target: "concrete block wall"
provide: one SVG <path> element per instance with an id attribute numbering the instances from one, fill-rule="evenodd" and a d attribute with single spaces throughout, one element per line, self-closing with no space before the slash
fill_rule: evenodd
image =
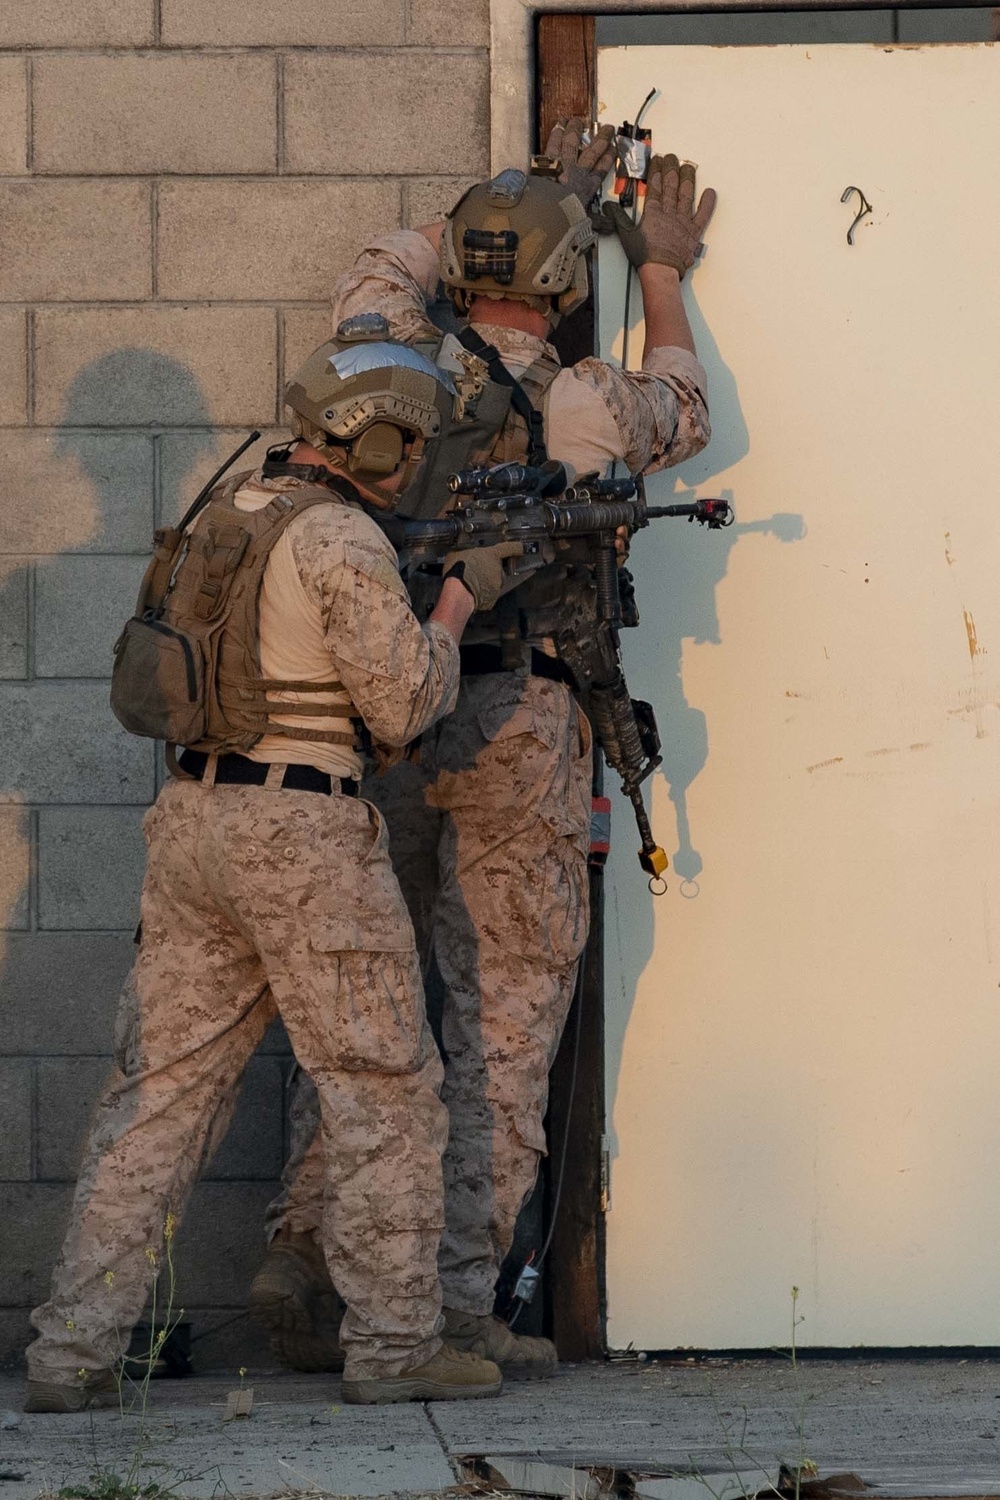
<path id="1" fill-rule="evenodd" d="M 212 469 L 254 425 L 272 434 L 280 424 L 282 374 L 328 332 L 328 288 L 370 235 L 437 217 L 488 165 L 488 0 L 211 0 L 6 0 L 0 8 L 0 1055 L 0 1361 L 19 1357 L 29 1335 L 27 1311 L 43 1297 L 61 1238 L 90 1108 L 107 1069 L 116 996 L 131 960 L 144 848 L 139 824 L 160 776 L 155 748 L 122 732 L 107 705 L 112 643 L 132 604 L 155 522 L 177 516 Z M 181 1300 L 197 1326 L 201 1363 L 250 1361 L 263 1351 L 249 1321 L 237 1318 L 262 1247 L 261 1218 L 284 1159 L 283 1090 L 290 1063 L 281 1032 L 273 1033 L 249 1068 L 235 1122 L 197 1190 L 179 1247 Z"/>

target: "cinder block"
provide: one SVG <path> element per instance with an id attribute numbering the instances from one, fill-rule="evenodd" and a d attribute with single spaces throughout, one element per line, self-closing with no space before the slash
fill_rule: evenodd
<path id="1" fill-rule="evenodd" d="M 34 601 L 35 674 L 40 677 L 107 678 L 111 672 L 114 644 L 126 619 L 132 614 L 147 559 L 138 556 L 116 557 L 79 555 L 52 557 L 37 568 Z"/>
<path id="2" fill-rule="evenodd" d="M 27 676 L 28 660 L 28 638 L 27 569 L 12 559 L 0 561 L 0 679 L 22 679 Z"/>
<path id="3" fill-rule="evenodd" d="M 153 0 L 5 0 L 0 12 L 0 47 L 71 47 L 140 46 L 154 40 Z"/>
<path id="4" fill-rule="evenodd" d="M 34 162 L 35 172 L 82 173 L 185 173 L 268 172 L 276 168 L 276 60 L 264 54 L 122 54 L 101 56 L 45 55 L 35 61 L 33 90 Z"/>
<path id="5" fill-rule="evenodd" d="M 0 310 L 0 423 L 16 425 L 27 422 L 27 319 L 24 309 L 3 306 Z"/>
<path id="6" fill-rule="evenodd" d="M 395 183 L 302 181 L 187 181 L 166 182 L 160 190 L 158 222 L 159 294 L 172 299 L 267 299 L 322 298 L 365 242 L 399 223 L 399 189 Z"/>
<path id="7" fill-rule="evenodd" d="M 109 1058 L 45 1058 L 38 1062 L 37 1177 L 44 1181 L 76 1181 L 95 1102 L 114 1068 Z M 232 1126 L 205 1172 L 206 1180 L 276 1181 L 282 1167 L 282 1088 L 284 1063 L 275 1057 L 256 1057 L 249 1064 Z M 18 1060 L 0 1064 L 0 1082 L 4 1081 L 4 1068 L 24 1070 L 29 1066 Z M 0 1172 L 0 1177 L 14 1178 L 17 1174 Z M 0 1122 L 5 1118 L 0 1098 Z M 4 1159 L 0 1140 L 0 1163 Z"/>
<path id="8" fill-rule="evenodd" d="M 442 47 L 457 46 L 488 47 L 490 40 L 490 11 L 489 0 L 410 0 L 407 40 L 412 45 Z"/>
<path id="9" fill-rule="evenodd" d="M 191 1320 L 194 1345 L 193 1363 L 198 1374 L 223 1371 L 231 1376 L 233 1371 L 245 1367 L 253 1371 L 274 1370 L 276 1363 L 266 1331 L 252 1316 L 234 1317 L 230 1310 L 204 1309 L 185 1306 L 185 1321 Z M 0 1360 L 3 1356 L 4 1325 L 0 1321 Z"/>
<path id="10" fill-rule="evenodd" d="M 284 331 L 283 349 L 284 357 L 283 381 L 287 382 L 291 376 L 316 347 L 331 337 L 333 332 L 330 307 L 326 304 L 313 308 L 283 309 Z"/>
<path id="11" fill-rule="evenodd" d="M 116 182 L 97 179 L 37 181 L 0 183 L 0 298 L 7 300 L 136 300 L 148 297 L 152 289 L 151 189 L 144 182 Z"/>
<path id="12" fill-rule="evenodd" d="M 426 179 L 414 181 L 407 185 L 407 210 L 406 219 L 407 227 L 416 228 L 442 220 L 452 210 L 466 190 L 482 178 L 471 176 Z"/>
<path id="13" fill-rule="evenodd" d="M 31 934 L 7 936 L 3 961 L 3 1024 L 0 1028 L 0 1056 L 111 1054 L 113 1021 L 121 988 L 136 953 L 131 934 Z"/>
<path id="14" fill-rule="evenodd" d="M 205 1169 L 205 1180 L 273 1181 L 280 1176 L 283 1164 L 283 1120 L 284 1078 L 288 1065 L 275 1056 L 258 1056 L 252 1058 L 244 1074 L 234 1116 L 229 1130 Z"/>
<path id="15" fill-rule="evenodd" d="M 162 38 L 167 46 L 349 46 L 367 43 L 386 45 L 403 41 L 403 0 L 376 0 L 365 6 L 354 5 L 351 0 L 285 0 L 278 6 L 271 0 L 213 0 L 209 6 L 202 0 L 162 0 Z"/>
<path id="16" fill-rule="evenodd" d="M 0 1180 L 7 1182 L 28 1181 L 32 1178 L 32 1104 L 34 1061 L 20 1059 L 0 1059 Z"/>
<path id="17" fill-rule="evenodd" d="M 160 438 L 160 496 L 157 525 L 177 522 L 203 487 L 222 464 L 250 433 L 244 429 L 165 433 Z M 262 437 L 238 459 L 224 478 L 253 470 L 262 464 L 268 445 L 288 440 L 288 431 L 262 426 Z"/>
<path id="18" fill-rule="evenodd" d="M 133 737 L 118 725 L 109 708 L 107 682 L 38 682 L 0 684 L 0 802 L 130 804 L 147 804 L 152 800 L 154 776 L 154 743 Z"/>
<path id="19" fill-rule="evenodd" d="M 39 927 L 44 930 L 134 930 L 139 920 L 139 896 L 144 872 L 146 847 L 140 827 L 144 809 L 136 807 L 77 807 L 69 808 L 43 808 L 39 814 Z"/>
<path id="20" fill-rule="evenodd" d="M 28 105 L 26 60 L 13 56 L 0 57 L 0 173 L 18 174 L 27 171 Z M 4 17 L 0 14 L 0 30 L 4 23 Z"/>
<path id="21" fill-rule="evenodd" d="M 44 308 L 36 314 L 37 421 L 103 427 L 147 424 L 202 427 L 273 420 L 276 348 L 276 314 L 268 307 L 149 306 L 124 308 Z"/>
<path id="22" fill-rule="evenodd" d="M 34 1183 L 0 1183 L 0 1220 L 4 1225 L 4 1233 L 0 1238 L 0 1305 L 9 1308 L 33 1308 L 48 1297 L 52 1268 L 61 1247 L 72 1197 L 71 1186 Z"/>
<path id="23" fill-rule="evenodd" d="M 462 173 L 487 174 L 488 162 L 489 103 L 487 55 L 440 52 L 433 56 L 400 48 L 398 52 L 369 50 L 355 54 L 315 52 L 290 55 L 285 64 L 285 124 L 286 168 L 293 173 L 335 173 L 339 175 Z M 398 119 L 402 100 L 406 101 L 405 117 L 414 126 L 400 130 L 387 128 L 387 122 Z"/>
<path id="24" fill-rule="evenodd" d="M 151 440 L 139 434 L 85 432 L 78 430 L 48 431 L 33 429 L 20 431 L 0 431 L 0 471 L 3 475 L 5 502 L 0 508 L 0 554 L 107 553 L 142 553 L 150 548 L 153 524 L 153 453 Z M 67 415 L 80 406 L 89 409 L 99 400 L 95 385 L 102 366 L 122 380 L 127 376 L 128 362 L 98 361 L 96 367 L 84 367 L 70 387 Z M 106 390 L 107 399 L 114 401 L 118 394 L 113 383 Z"/>
<path id="25" fill-rule="evenodd" d="M 0 1308 L 0 1368 L 9 1372 L 22 1366 L 25 1349 L 35 1334 L 29 1322 L 30 1309 L 26 1308 Z M 213 1338 L 211 1334 L 205 1339 L 209 1343 Z"/>
<path id="26" fill-rule="evenodd" d="M 37 1063 L 37 1179 L 49 1182 L 76 1182 L 88 1130 L 97 1097 L 113 1071 L 113 1064 L 108 1057 L 44 1058 Z"/>
<path id="27" fill-rule="evenodd" d="M 29 810 L 25 807 L 0 807 L 0 929 L 25 931 L 29 925 L 29 893 L 31 869 L 31 823 Z M 3 973 L 6 940 L 0 936 L 0 974 Z"/>
<path id="28" fill-rule="evenodd" d="M 223 1184 L 204 1181 L 197 1185 L 176 1242 L 177 1302 L 183 1306 L 245 1309 L 251 1280 L 264 1253 L 263 1221 L 265 1209 L 279 1188 L 277 1182 Z"/>

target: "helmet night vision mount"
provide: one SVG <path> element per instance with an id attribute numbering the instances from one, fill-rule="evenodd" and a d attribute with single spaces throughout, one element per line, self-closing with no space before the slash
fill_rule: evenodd
<path id="1" fill-rule="evenodd" d="M 585 302 L 588 286 L 585 253 L 595 241 L 593 226 L 579 198 L 550 176 L 530 175 L 510 167 L 491 180 L 468 189 L 446 220 L 441 242 L 441 276 L 459 312 L 466 313 L 473 297 L 522 300 L 555 322 Z"/>

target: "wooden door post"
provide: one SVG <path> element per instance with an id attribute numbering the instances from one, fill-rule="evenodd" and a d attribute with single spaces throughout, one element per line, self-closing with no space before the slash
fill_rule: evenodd
<path id="1" fill-rule="evenodd" d="M 569 1123 L 568 1147 L 560 1203 L 554 1224 L 546 1274 L 547 1306 L 552 1332 L 562 1359 L 599 1358 L 605 1353 L 603 1275 L 602 1149 L 604 1126 L 604 1022 L 602 908 L 602 875 L 590 874 L 592 916 L 590 936 L 585 956 L 582 1003 L 574 1004 L 552 1072 L 548 1123 L 548 1213 L 552 1213 L 567 1119 Z M 588 121 L 595 115 L 595 21 L 592 15 L 553 13 L 538 17 L 537 148 L 541 150 L 557 117 L 577 115 Z M 593 297 L 557 330 L 557 348 L 566 366 L 595 352 Z"/>

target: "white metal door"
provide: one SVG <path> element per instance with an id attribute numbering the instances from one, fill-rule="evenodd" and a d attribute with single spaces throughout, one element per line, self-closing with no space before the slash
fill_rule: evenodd
<path id="1" fill-rule="evenodd" d="M 598 54 L 602 119 L 632 118 L 651 85 L 662 91 L 647 115 L 656 147 L 690 157 L 721 196 L 705 259 L 685 291 L 708 381 L 715 436 L 703 456 L 653 482 L 650 497 L 731 494 L 739 524 L 721 535 L 666 521 L 639 537 L 633 552 L 643 626 L 625 641 L 633 693 L 655 702 L 665 743 L 664 773 L 651 786 L 655 824 L 674 861 L 669 894 L 653 902 L 636 864 L 627 804 L 618 804 L 608 902 L 609 1336 L 612 1347 L 757 1347 L 788 1342 L 791 1285 L 801 1287 L 802 1342 L 823 1345 L 1000 1345 L 1000 678 L 1000 527 L 997 454 L 1000 377 L 1000 57 L 991 45 L 899 48 L 837 46 L 753 48 L 612 48 Z M 599 298 L 602 352 L 620 354 L 624 261 L 615 241 L 601 248 Z M 856 201 L 840 203 L 847 185 L 861 187 L 875 208 L 847 246 Z"/>

